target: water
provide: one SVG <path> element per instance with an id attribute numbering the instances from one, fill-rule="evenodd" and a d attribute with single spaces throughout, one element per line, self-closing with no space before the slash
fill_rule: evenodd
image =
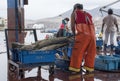
<path id="1" fill-rule="evenodd" d="M 0 81 L 7 81 L 7 57 L 6 53 L 2 53 L 5 52 L 6 52 L 6 48 L 5 39 L 4 32 L 0 32 Z"/>

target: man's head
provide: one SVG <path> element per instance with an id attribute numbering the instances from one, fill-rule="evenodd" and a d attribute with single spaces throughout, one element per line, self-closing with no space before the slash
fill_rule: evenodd
<path id="1" fill-rule="evenodd" d="M 63 19 L 62 22 L 64 24 L 68 23 L 69 19 L 68 17 L 67 17 Z"/>
<path id="2" fill-rule="evenodd" d="M 65 18 L 64 20 L 69 21 L 69 18 Z"/>
<path id="3" fill-rule="evenodd" d="M 109 15 L 113 14 L 113 10 L 112 9 L 108 9 L 108 13 Z"/>
<path id="4" fill-rule="evenodd" d="M 83 5 L 78 3 L 74 5 L 74 10 L 77 9 L 83 9 Z"/>

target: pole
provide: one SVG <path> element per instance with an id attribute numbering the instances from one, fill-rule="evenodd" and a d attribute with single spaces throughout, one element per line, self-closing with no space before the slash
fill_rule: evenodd
<path id="1" fill-rule="evenodd" d="M 15 0 L 15 13 L 16 11 L 15 16 L 15 30 L 16 28 L 15 33 L 16 39 L 15 39 L 17 43 L 18 41 L 18 0 Z"/>

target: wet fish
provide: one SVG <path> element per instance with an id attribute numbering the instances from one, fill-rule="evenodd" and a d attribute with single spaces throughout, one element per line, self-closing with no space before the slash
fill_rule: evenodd
<path id="1" fill-rule="evenodd" d="M 12 45 L 13 50 L 15 48 L 20 48 L 24 46 L 25 45 L 17 42 L 13 42 Z"/>
<path id="2" fill-rule="evenodd" d="M 54 44 L 67 43 L 68 43 L 69 39 L 68 41 L 68 37 L 57 37 L 59 38 L 46 39 L 36 43 L 34 49 L 41 49 L 43 47 L 48 46 Z"/>
<path id="3" fill-rule="evenodd" d="M 36 46 L 33 44 L 31 45 L 25 45 L 20 48 L 20 50 L 34 50 L 32 49 Z"/>
<path id="4" fill-rule="evenodd" d="M 67 53 L 67 50 L 63 49 L 65 50 L 62 50 L 62 54 L 63 54 L 62 58 L 65 60 L 69 60 Z"/>
<path id="5" fill-rule="evenodd" d="M 67 44 L 73 40 L 73 38 L 71 37 L 56 37 L 58 38 L 46 39 L 40 40 L 36 42 L 29 45 L 25 45 L 18 43 L 13 43 L 13 45 L 11 45 L 15 48 L 18 47 L 22 50 L 40 50 L 38 49 L 45 50 L 50 50 L 58 48 Z M 51 45 L 52 45 L 52 46 L 51 47 Z"/>
<path id="6" fill-rule="evenodd" d="M 64 46 L 69 45 L 66 43 L 62 43 L 64 44 L 57 44 L 49 45 L 38 50 L 46 51 L 44 50 L 54 50 Z"/>

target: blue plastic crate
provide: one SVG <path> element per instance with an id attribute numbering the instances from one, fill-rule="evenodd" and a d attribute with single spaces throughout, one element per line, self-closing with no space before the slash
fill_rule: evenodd
<path id="1" fill-rule="evenodd" d="M 116 46 L 115 49 L 115 54 L 119 54 L 120 56 L 120 46 Z"/>
<path id="2" fill-rule="evenodd" d="M 118 54 L 117 54 L 113 55 L 113 56 L 119 59 L 118 68 L 120 71 L 120 55 Z"/>
<path id="3" fill-rule="evenodd" d="M 103 40 L 96 40 L 96 45 L 97 47 L 101 47 L 103 44 Z"/>
<path id="4" fill-rule="evenodd" d="M 98 56 L 97 58 L 96 56 L 95 63 L 95 69 L 107 71 L 111 71 L 118 70 L 118 67 L 119 59 L 115 57 L 111 56 Z"/>
<path id="5" fill-rule="evenodd" d="M 56 67 L 61 69 L 64 70 L 68 70 L 68 69 L 70 62 L 69 60 L 60 59 L 56 59 L 55 63 Z"/>
<path id="6" fill-rule="evenodd" d="M 12 53 L 11 57 L 12 61 L 17 62 L 19 61 L 19 56 L 18 49 L 11 49 L 11 53 Z"/>
<path id="7" fill-rule="evenodd" d="M 55 58 L 56 50 L 43 51 L 37 50 L 38 51 L 32 50 L 34 51 L 30 50 L 19 50 L 19 62 L 23 63 L 21 64 L 35 63 L 48 63 L 55 62 Z"/>

